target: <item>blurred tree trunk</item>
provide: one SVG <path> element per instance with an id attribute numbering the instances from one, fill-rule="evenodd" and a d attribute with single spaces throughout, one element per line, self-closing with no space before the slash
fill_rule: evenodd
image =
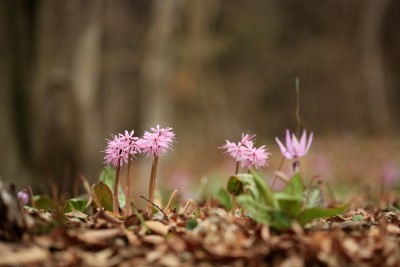
<path id="1" fill-rule="evenodd" d="M 27 99 L 30 94 L 29 90 L 30 80 L 30 67 L 32 63 L 32 47 L 29 41 L 34 41 L 34 37 L 30 30 L 35 26 L 31 20 L 33 18 L 35 7 L 34 3 L 17 0 L 15 1 L 1 1 L 0 6 L 0 50 L 1 57 L 0 64 L 0 145 L 1 149 L 0 154 L 0 175 L 6 180 L 11 180 L 19 186 L 23 186 L 27 182 L 26 171 L 30 168 L 29 163 L 31 151 L 31 147 L 29 143 L 29 124 L 27 112 Z"/>
<path id="2" fill-rule="evenodd" d="M 382 134 L 389 133 L 392 128 L 391 122 L 392 123 L 387 94 L 387 89 L 385 73 L 386 73 L 383 56 L 382 35 L 382 28 L 384 19 L 390 0 L 370 0 L 365 3 L 361 23 L 361 36 L 363 63 L 366 85 L 366 91 L 369 108 L 369 114 L 373 131 L 377 134 Z"/>
<path id="3" fill-rule="evenodd" d="M 151 12 L 149 29 L 148 27 L 147 46 L 144 52 L 143 66 L 142 71 L 142 106 L 141 110 L 142 116 L 142 124 L 146 129 L 159 123 L 165 125 L 171 125 L 173 113 L 173 92 L 171 89 L 171 82 L 170 78 L 173 70 L 173 54 L 172 45 L 174 32 L 178 21 L 178 15 L 180 0 L 154 0 Z"/>
<path id="4" fill-rule="evenodd" d="M 72 181 L 81 170 L 81 166 L 93 160 L 93 155 L 98 155 L 101 148 L 95 149 L 96 135 L 100 128 L 100 118 L 96 101 L 98 87 L 100 55 L 100 8 L 104 1 L 69 1 L 63 2 L 47 0 L 41 2 L 38 19 L 37 44 L 37 52 L 38 58 L 35 70 L 31 105 L 32 121 L 36 122 L 32 132 L 32 143 L 34 147 L 34 159 L 40 175 L 51 178 L 70 192 L 72 187 Z"/>

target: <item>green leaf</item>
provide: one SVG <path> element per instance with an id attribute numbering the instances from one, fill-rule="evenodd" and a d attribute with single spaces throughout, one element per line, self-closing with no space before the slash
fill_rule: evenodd
<path id="1" fill-rule="evenodd" d="M 301 197 L 303 196 L 304 186 L 302 181 L 301 176 L 299 172 L 296 172 L 293 176 L 290 181 L 286 186 L 283 191 L 294 196 Z"/>
<path id="2" fill-rule="evenodd" d="M 197 219 L 200 212 L 200 211 L 201 210 L 197 209 L 194 214 L 194 218 L 190 220 L 187 221 L 185 227 L 186 229 L 193 230 L 196 226 L 197 228 L 198 222 L 197 224 Z"/>
<path id="3" fill-rule="evenodd" d="M 230 210 L 231 210 L 232 205 L 231 200 L 231 196 L 227 191 L 222 188 L 221 187 L 217 193 L 217 197 L 219 202 L 223 205 L 225 209 Z"/>
<path id="4" fill-rule="evenodd" d="M 67 200 L 65 204 L 64 211 L 66 213 L 73 212 L 71 211 L 77 210 L 82 212 L 84 211 L 86 207 L 87 201 L 85 200 L 74 198 L 72 199 Z"/>
<path id="5" fill-rule="evenodd" d="M 347 205 L 335 208 L 320 208 L 318 207 L 307 209 L 301 212 L 297 218 L 297 219 L 302 226 L 303 226 L 307 223 L 319 218 L 328 217 L 334 216 L 342 213 L 348 209 L 348 205 Z"/>
<path id="6" fill-rule="evenodd" d="M 270 224 L 271 222 L 271 217 L 268 213 L 272 210 L 269 208 L 264 204 L 256 201 L 252 196 L 248 195 L 242 195 L 237 197 L 237 201 L 240 206 L 249 212 L 250 216 L 256 221 L 260 223 L 266 224 Z"/>
<path id="7" fill-rule="evenodd" d="M 114 188 L 116 171 L 112 168 L 113 167 L 108 166 L 104 168 L 104 169 L 101 173 L 99 179 L 99 181 L 101 181 L 108 186 L 108 188 L 112 191 L 110 192 L 114 192 Z M 119 185 L 118 192 L 118 201 L 119 205 L 121 208 L 125 207 L 126 203 L 125 199 L 125 195 L 122 190 L 121 185 Z"/>
<path id="8" fill-rule="evenodd" d="M 256 184 L 259 190 L 260 194 L 264 200 L 266 204 L 270 206 L 277 207 L 276 201 L 275 201 L 273 197 L 272 192 L 269 186 L 262 177 L 259 176 L 256 171 L 252 170 L 251 173 Z"/>
<path id="9" fill-rule="evenodd" d="M 106 184 L 101 181 L 96 185 L 94 186 L 93 193 L 93 198 L 95 198 L 94 202 L 99 204 L 100 206 L 105 208 L 106 210 L 113 211 L 113 195 L 111 190 Z"/>
<path id="10" fill-rule="evenodd" d="M 48 210 L 57 210 L 59 206 L 56 202 L 51 199 L 48 195 L 36 195 L 32 198 L 34 198 L 35 208 L 39 209 Z"/>
<path id="11" fill-rule="evenodd" d="M 227 186 L 227 191 L 231 194 L 235 195 L 236 196 L 243 193 L 243 185 L 239 177 L 235 176 L 231 176 L 228 181 Z"/>
<path id="12" fill-rule="evenodd" d="M 321 202 L 322 200 L 320 191 L 318 187 L 314 187 L 304 193 L 307 195 L 308 193 L 308 200 L 307 198 L 306 208 L 310 208 L 317 207 L 321 206 Z"/>
<path id="13" fill-rule="evenodd" d="M 270 226 L 278 230 L 283 230 L 290 229 L 292 220 L 288 215 L 283 212 L 273 212 L 271 215 L 271 221 Z"/>
<path id="14" fill-rule="evenodd" d="M 354 221 L 363 221 L 364 219 L 363 215 L 359 214 L 355 215 L 354 215 L 351 220 Z"/>
<path id="15" fill-rule="evenodd" d="M 281 211 L 285 213 L 290 217 L 293 218 L 297 216 L 300 212 L 302 208 L 303 204 L 302 198 L 297 196 L 292 195 L 282 192 L 279 192 L 272 194 L 279 204 L 280 210 Z"/>

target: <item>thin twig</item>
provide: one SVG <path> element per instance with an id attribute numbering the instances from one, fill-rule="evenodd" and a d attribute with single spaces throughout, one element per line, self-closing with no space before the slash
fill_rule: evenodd
<path id="1" fill-rule="evenodd" d="M 175 189 L 172 194 L 164 210 L 167 211 L 169 208 L 176 195 L 178 191 L 179 190 Z"/>
<path id="2" fill-rule="evenodd" d="M 139 196 L 142 198 L 148 202 L 148 203 L 152 205 L 156 208 L 163 214 L 165 219 L 166 219 L 168 218 L 164 211 L 157 205 L 148 199 L 143 196 Z"/>
<path id="3" fill-rule="evenodd" d="M 183 209 L 180 213 L 182 214 L 186 213 L 186 212 L 190 206 L 193 200 L 191 199 L 189 199 L 186 203 Z"/>

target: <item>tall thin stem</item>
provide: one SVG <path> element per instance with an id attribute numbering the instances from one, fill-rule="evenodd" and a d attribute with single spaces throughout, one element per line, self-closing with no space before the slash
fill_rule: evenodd
<path id="1" fill-rule="evenodd" d="M 236 162 L 235 174 L 238 174 L 239 170 L 239 161 Z"/>
<path id="2" fill-rule="evenodd" d="M 119 164 L 116 170 L 115 182 L 114 187 L 113 204 L 113 210 L 116 215 L 119 216 L 119 212 L 118 197 L 119 178 L 120 172 L 120 164 Z"/>
<path id="3" fill-rule="evenodd" d="M 149 188 L 149 200 L 152 202 L 154 202 L 154 198 L 155 182 L 157 173 L 158 157 L 159 156 L 154 156 L 152 164 L 151 174 Z M 151 205 L 149 202 L 148 207 L 148 214 L 151 215 Z"/>
<path id="4" fill-rule="evenodd" d="M 127 169 L 127 178 L 125 191 L 126 209 L 127 215 L 130 216 L 131 214 L 131 205 L 130 200 L 131 202 L 130 183 L 130 175 L 132 164 L 132 157 L 133 156 L 129 155 Z"/>
<path id="5" fill-rule="evenodd" d="M 300 111 L 300 91 L 299 82 L 299 78 L 297 78 L 295 79 L 296 89 L 296 111 L 297 129 L 297 136 L 301 135 L 300 134 L 300 126 L 301 122 Z"/>

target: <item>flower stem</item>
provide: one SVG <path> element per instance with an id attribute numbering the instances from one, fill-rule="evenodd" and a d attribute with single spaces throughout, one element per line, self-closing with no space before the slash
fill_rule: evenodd
<path id="1" fill-rule="evenodd" d="M 129 155 L 127 169 L 127 174 L 126 189 L 125 193 L 126 207 L 126 211 L 128 216 L 132 215 L 131 214 L 131 208 L 130 199 L 131 201 L 130 194 L 130 175 L 132 164 L 132 157 L 133 156 Z"/>
<path id="2" fill-rule="evenodd" d="M 239 170 L 239 162 L 236 163 L 235 174 L 238 174 Z"/>
<path id="3" fill-rule="evenodd" d="M 28 190 L 30 197 L 32 207 L 35 208 L 35 202 L 34 200 L 32 188 L 29 186 L 27 186 L 26 189 Z"/>
<path id="4" fill-rule="evenodd" d="M 116 170 L 115 182 L 114 187 L 113 204 L 113 210 L 116 215 L 119 216 L 119 212 L 118 197 L 119 178 L 120 172 L 120 164 L 119 164 Z"/>
<path id="5" fill-rule="evenodd" d="M 271 186 L 271 190 L 272 190 L 276 181 L 278 174 L 277 176 L 277 172 L 279 172 L 281 169 L 283 165 L 285 158 L 286 157 L 282 156 L 280 163 L 276 172 L 275 173 Z"/>
<path id="6" fill-rule="evenodd" d="M 155 183 L 157 171 L 158 160 L 158 156 L 154 156 L 152 164 L 150 181 L 149 188 L 149 200 L 152 202 L 154 202 L 154 197 Z M 151 205 L 149 202 L 148 206 L 148 210 L 147 211 L 150 216 L 151 214 Z"/>

